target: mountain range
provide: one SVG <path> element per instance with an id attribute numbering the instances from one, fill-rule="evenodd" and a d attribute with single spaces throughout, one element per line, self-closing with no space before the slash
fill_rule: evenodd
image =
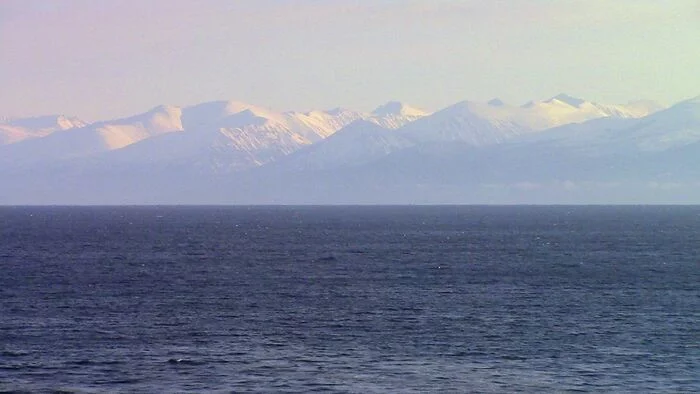
<path id="1" fill-rule="evenodd" d="M 341 108 L 303 112 L 284 112 L 236 101 L 217 101 L 182 107 L 164 105 L 127 118 L 88 123 L 76 117 L 56 115 L 22 119 L 0 117 L 0 204 L 400 204 L 423 203 L 700 203 L 700 96 L 666 108 L 647 100 L 621 105 L 605 105 L 561 94 L 548 99 L 515 106 L 496 99 L 485 102 L 463 101 L 433 113 L 399 102 L 389 102 L 368 113 Z"/>

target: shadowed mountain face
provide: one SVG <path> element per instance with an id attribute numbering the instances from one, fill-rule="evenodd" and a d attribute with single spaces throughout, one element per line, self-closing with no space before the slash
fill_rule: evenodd
<path id="1" fill-rule="evenodd" d="M 281 112 L 237 101 L 210 102 L 188 107 L 162 106 L 132 117 L 89 124 L 73 118 L 55 116 L 29 119 L 5 119 L 0 122 L 0 183 L 0 204 L 44 203 L 48 204 L 183 203 L 669 203 L 700 202 L 700 147 L 700 98 L 687 100 L 664 110 L 644 100 L 626 105 L 603 105 L 561 94 L 546 100 L 515 107 L 497 99 L 484 103 L 464 101 L 431 114 L 399 102 L 388 102 L 369 114 L 343 109 L 305 112 Z"/>

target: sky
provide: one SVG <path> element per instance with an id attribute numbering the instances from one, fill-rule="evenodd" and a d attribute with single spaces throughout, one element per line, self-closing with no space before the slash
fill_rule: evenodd
<path id="1" fill-rule="evenodd" d="M 398 100 L 433 111 L 463 100 L 485 101 L 496 97 L 513 104 L 551 97 L 561 92 L 602 103 L 620 103 L 645 98 L 668 105 L 700 94 L 700 0 L 215 0 L 0 0 L 0 116 L 75 115 L 87 120 L 115 118 L 139 113 L 161 104 L 188 105 L 214 100 L 235 99 L 280 110 L 304 110 L 343 107 L 367 111 L 389 100 Z"/>

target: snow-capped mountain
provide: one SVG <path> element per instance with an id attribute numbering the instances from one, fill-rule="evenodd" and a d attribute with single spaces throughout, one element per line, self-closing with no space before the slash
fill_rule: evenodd
<path id="1" fill-rule="evenodd" d="M 145 165 L 167 168 L 178 168 L 182 171 L 213 173 L 223 173 L 241 170 L 262 165 L 287 155 L 305 146 L 318 142 L 353 120 L 359 118 L 361 114 L 346 110 L 314 111 L 309 113 L 281 112 L 237 101 L 215 101 L 182 108 L 183 132 L 149 139 L 109 153 L 100 160 L 112 166 L 136 168 Z"/>
<path id="2" fill-rule="evenodd" d="M 358 118 L 360 114 L 356 114 L 349 111 L 317 111 L 307 114 L 289 112 L 283 113 L 259 106 L 236 101 L 214 101 L 183 108 L 183 120 L 184 128 L 189 131 L 194 131 L 203 129 L 238 130 L 245 135 L 253 137 L 257 134 L 274 134 L 278 133 L 292 135 L 303 144 L 315 142 L 334 132 L 338 129 Z"/>
<path id="3" fill-rule="evenodd" d="M 392 101 L 380 106 L 371 113 L 364 116 L 343 128 L 327 138 L 282 159 L 278 167 L 288 170 L 322 170 L 331 168 L 348 167 L 360 165 L 413 145 L 413 142 L 400 135 L 396 130 L 407 124 L 429 115 L 427 112 L 397 101 Z"/>
<path id="4" fill-rule="evenodd" d="M 486 103 L 463 101 L 431 114 L 398 102 L 390 102 L 369 113 L 340 109 L 303 112 L 281 112 L 237 101 L 217 101 L 182 107 L 162 106 L 134 117 L 58 129 L 0 148 L 0 203 L 74 203 L 143 203 L 408 203 L 525 202 L 532 203 L 637 201 L 637 196 L 656 196 L 651 201 L 674 201 L 677 194 L 700 197 L 700 168 L 696 159 L 700 153 L 700 96 L 664 109 L 650 102 L 634 102 L 624 105 L 599 104 L 565 95 L 514 107 L 496 98 Z"/>
<path id="5" fill-rule="evenodd" d="M 618 144 L 634 144 L 640 151 L 661 151 L 693 144 L 700 141 L 700 96 L 681 102 L 667 109 L 655 113 L 640 120 L 635 124 L 617 133 L 615 140 Z"/>
<path id="6" fill-rule="evenodd" d="M 287 113 L 316 131 L 325 138 L 349 124 L 360 119 L 374 123 L 386 129 L 394 130 L 429 114 L 428 112 L 422 110 L 397 101 L 392 101 L 378 107 L 369 114 L 340 108 L 336 108 L 328 111 L 313 111 L 304 113 L 294 112 Z"/>
<path id="7" fill-rule="evenodd" d="M 387 129 L 398 129 L 414 121 L 429 115 L 429 113 L 425 111 L 397 101 L 392 101 L 378 107 L 367 117 L 365 119 Z"/>
<path id="8" fill-rule="evenodd" d="M 599 118 L 580 123 L 573 123 L 549 129 L 540 133 L 523 136 L 518 142 L 533 144 L 546 145 L 553 149 L 573 149 L 580 153 L 586 153 L 594 156 L 615 153 L 630 153 L 663 151 L 695 143 L 700 140 L 700 97 L 686 100 L 668 108 L 660 110 L 643 117 L 623 117 L 611 116 Z"/>
<path id="9" fill-rule="evenodd" d="M 27 118 L 0 118 L 0 146 L 14 143 L 33 138 L 43 137 L 55 132 L 75 128 L 85 127 L 86 123 L 78 118 L 61 115 L 44 116 Z"/>
<path id="10" fill-rule="evenodd" d="M 279 164 L 290 169 L 322 170 L 359 165 L 373 159 L 413 146 L 432 144 L 454 143 L 480 147 L 508 142 L 520 136 L 529 136 L 565 122 L 592 119 L 600 119 L 610 123 L 633 119 L 656 109 L 652 104 L 638 105 L 632 109 L 622 106 L 606 106 L 589 102 L 566 95 L 559 95 L 548 100 L 530 103 L 521 107 L 510 106 L 498 99 L 483 103 L 464 101 L 432 114 L 419 110 L 398 102 L 390 102 L 376 109 L 366 120 L 381 125 L 389 125 L 398 130 L 393 132 L 372 127 L 365 122 L 354 124 L 338 132 L 340 138 L 329 138 L 283 159 Z M 398 118 L 404 123 L 402 127 L 393 121 Z M 577 123 L 568 123 L 573 129 Z"/>
<path id="11" fill-rule="evenodd" d="M 120 148 L 151 137 L 172 132 L 182 131 L 181 112 L 179 108 L 175 107 L 161 106 L 142 114 L 127 118 L 95 123 L 88 125 L 52 133 L 42 138 L 33 138 L 0 148 L 0 163 L 16 165 L 25 165 L 35 163 L 48 163 L 85 157 Z"/>
<path id="12" fill-rule="evenodd" d="M 109 167 L 126 166 L 133 168 L 143 164 L 172 168 L 177 167 L 185 171 L 224 173 L 260 166 L 286 156 L 304 147 L 321 142 L 351 122 L 365 119 L 373 124 L 384 124 L 397 127 L 421 116 L 424 112 L 402 105 L 392 107 L 381 113 L 365 114 L 344 109 L 335 109 L 327 111 L 312 111 L 307 113 L 291 112 L 278 112 L 262 107 L 236 101 L 215 101 L 182 108 L 182 133 L 147 139 L 108 153 L 100 161 Z"/>
<path id="13" fill-rule="evenodd" d="M 300 112 L 288 112 L 287 114 L 301 124 L 315 131 L 318 136 L 325 138 L 354 121 L 366 117 L 362 113 L 342 108 L 336 108 L 329 110 L 316 110 L 304 113 Z"/>
<path id="14" fill-rule="evenodd" d="M 136 163 L 154 163 L 181 162 L 186 159 L 207 162 L 219 170 L 223 168 L 237 169 L 260 165 L 292 152 L 303 146 L 319 141 L 362 115 L 348 111 L 316 111 L 310 114 L 284 113 L 237 101 L 216 101 L 186 107 L 160 106 L 142 114 L 127 118 L 94 123 L 80 128 L 71 128 L 59 133 L 16 144 L 3 150 L 3 155 L 0 159 L 6 165 L 23 165 L 94 157 L 106 153 L 109 161 L 116 160 L 134 167 Z M 165 138 L 158 138 L 171 133 L 178 134 Z"/>
<path id="15" fill-rule="evenodd" d="M 520 135 L 544 130 L 561 125 L 583 122 L 588 120 L 607 117 L 624 118 L 637 118 L 645 116 L 656 110 L 656 106 L 652 104 L 645 105 L 638 103 L 629 106 L 621 105 L 602 105 L 575 98 L 562 93 L 548 100 L 528 103 L 519 107 L 509 105 L 496 98 L 486 103 L 463 101 L 414 122 L 402 128 L 399 132 L 406 137 L 418 143 L 460 141 L 476 146 L 483 146 L 502 143 Z"/>
<path id="16" fill-rule="evenodd" d="M 547 100 L 539 102 L 529 102 L 521 107 L 532 110 L 552 122 L 546 126 L 549 127 L 558 126 L 564 124 L 577 123 L 588 120 L 605 117 L 634 118 L 638 118 L 646 116 L 663 108 L 655 102 L 642 100 L 631 102 L 627 104 L 611 105 L 592 102 L 570 96 L 564 93 L 562 93 Z"/>
<path id="17" fill-rule="evenodd" d="M 278 165 L 286 171 L 311 170 L 323 170 L 331 168 L 348 167 L 362 165 L 412 145 L 413 144 L 394 131 L 379 125 L 374 119 L 368 120 L 357 120 L 322 141 L 300 150 L 282 159 Z"/>
<path id="18" fill-rule="evenodd" d="M 402 136 L 416 143 L 443 142 L 455 141 L 466 142 L 476 146 L 480 146 L 504 142 L 504 141 L 532 129 L 525 125 L 514 122 L 512 118 L 513 108 L 508 106 L 483 104 L 467 101 L 463 101 L 411 123 L 405 126 L 398 131 Z"/>

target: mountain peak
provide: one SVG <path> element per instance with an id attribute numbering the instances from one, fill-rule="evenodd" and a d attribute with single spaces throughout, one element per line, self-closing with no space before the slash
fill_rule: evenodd
<path id="1" fill-rule="evenodd" d="M 84 127 L 87 123 L 75 117 L 57 114 L 49 115 L 15 119 L 11 118 L 6 118 L 4 122 L 12 126 L 22 127 L 30 129 L 59 130 L 64 130 L 72 128 Z"/>
<path id="2" fill-rule="evenodd" d="M 552 102 L 557 101 L 565 103 L 574 107 L 581 107 L 579 106 L 587 101 L 585 100 L 571 96 L 569 95 L 564 93 L 560 93 L 546 101 L 547 103 L 551 103 Z"/>
<path id="3" fill-rule="evenodd" d="M 700 104 L 700 95 L 686 100 L 684 102 L 695 104 Z"/>
<path id="4" fill-rule="evenodd" d="M 340 107 L 336 107 L 325 111 L 322 111 L 332 116 L 337 116 L 347 112 L 352 112 L 348 110 L 348 109 Z"/>
<path id="5" fill-rule="evenodd" d="M 458 114 L 469 113 L 473 112 L 473 108 L 476 104 L 472 101 L 464 100 L 447 107 L 437 112 L 437 113 L 448 114 Z"/>
<path id="6" fill-rule="evenodd" d="M 164 114 L 173 115 L 173 114 L 178 116 L 181 112 L 181 108 L 176 106 L 168 105 L 163 104 L 155 107 L 151 109 L 151 110 L 146 113 L 151 114 Z"/>
<path id="7" fill-rule="evenodd" d="M 505 104 L 501 99 L 497 98 L 494 98 L 487 102 L 488 105 L 497 107 L 504 106 Z"/>
<path id="8" fill-rule="evenodd" d="M 378 130 L 383 131 L 387 131 L 387 129 L 376 123 L 369 120 L 363 119 L 357 119 L 344 127 L 337 132 L 338 133 L 342 132 L 345 133 L 350 132 L 365 131 L 369 130 L 370 131 L 376 131 Z"/>
<path id="9" fill-rule="evenodd" d="M 665 112 L 678 113 L 679 111 L 687 113 L 696 118 L 700 117 L 700 95 L 680 102 L 668 108 Z"/>
<path id="10" fill-rule="evenodd" d="M 378 107 L 372 112 L 373 115 L 378 116 L 422 116 L 426 115 L 426 112 L 397 101 L 391 101 Z"/>
<path id="11" fill-rule="evenodd" d="M 640 113 L 647 115 L 660 111 L 666 108 L 666 107 L 652 100 L 641 99 L 639 100 L 633 100 L 622 106 L 631 110 L 640 111 Z"/>

